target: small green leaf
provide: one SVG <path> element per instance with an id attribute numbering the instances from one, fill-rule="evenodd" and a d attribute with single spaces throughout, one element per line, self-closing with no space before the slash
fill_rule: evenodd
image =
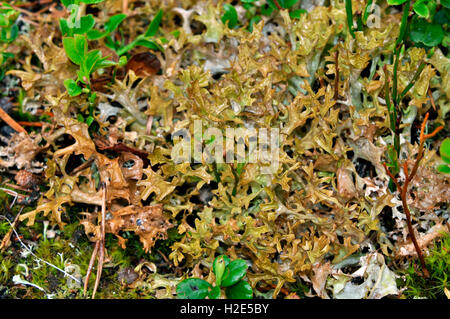
<path id="1" fill-rule="evenodd" d="M 449 174 L 450 174 L 450 166 L 443 164 L 439 165 L 438 165 L 437 169 L 440 173 Z"/>
<path id="2" fill-rule="evenodd" d="M 299 10 L 294 10 L 290 12 L 289 11 L 289 16 L 293 19 L 298 19 L 300 18 L 302 14 L 306 14 L 307 12 L 306 10 L 302 9 L 297 9 Z"/>
<path id="3" fill-rule="evenodd" d="M 71 5 L 75 5 L 73 4 L 78 5 L 80 2 L 80 0 L 61 0 L 62 3 L 65 7 L 69 7 Z"/>
<path id="4" fill-rule="evenodd" d="M 228 264 L 225 270 L 224 277 L 223 275 L 221 286 L 224 287 L 228 287 L 235 284 L 245 276 L 248 266 L 246 262 L 244 260 L 240 259 L 236 259 Z"/>
<path id="5" fill-rule="evenodd" d="M 408 0 L 387 0 L 388 4 L 391 5 L 400 5 L 406 2 Z"/>
<path id="6" fill-rule="evenodd" d="M 156 50 L 163 51 L 163 48 L 155 41 L 142 38 L 143 39 L 139 39 L 134 42 L 134 46 L 132 47 L 139 46 L 143 46 L 153 50 Z"/>
<path id="7" fill-rule="evenodd" d="M 261 14 L 265 16 L 270 16 L 275 9 L 275 8 L 270 5 L 266 3 L 265 5 L 264 3 L 264 5 L 260 7 L 261 11 Z"/>
<path id="8" fill-rule="evenodd" d="M 68 27 L 67 20 L 63 19 L 60 19 L 60 29 L 63 37 L 64 36 L 71 36 L 74 34 L 71 34 L 71 29 Z"/>
<path id="9" fill-rule="evenodd" d="M 440 148 L 440 155 L 443 160 L 448 164 L 450 164 L 450 138 L 447 138 L 441 143 Z"/>
<path id="10" fill-rule="evenodd" d="M 419 0 L 414 3 L 413 8 L 414 12 L 421 17 L 428 19 L 430 15 L 430 13 L 429 9 L 427 5 L 428 0 Z"/>
<path id="11" fill-rule="evenodd" d="M 88 126 L 88 127 L 93 123 L 94 119 L 94 117 L 92 116 L 88 116 L 88 117 L 85 122 Z"/>
<path id="12" fill-rule="evenodd" d="M 159 27 L 163 16 L 163 12 L 162 9 L 160 9 L 150 24 L 144 36 L 146 37 L 150 37 L 155 35 Z"/>
<path id="13" fill-rule="evenodd" d="M 450 9 L 450 0 L 441 0 L 440 2 L 442 6 L 448 9 Z"/>
<path id="14" fill-rule="evenodd" d="M 100 39 L 104 37 L 109 33 L 105 32 L 102 32 L 98 30 L 94 29 L 95 30 L 90 30 L 87 34 L 88 39 L 91 40 L 96 40 Z"/>
<path id="15" fill-rule="evenodd" d="M 171 32 L 170 33 L 176 38 L 178 38 L 180 36 L 181 32 L 179 30 L 175 30 Z"/>
<path id="16" fill-rule="evenodd" d="M 124 67 L 127 64 L 128 60 L 127 62 L 127 58 L 126 56 L 122 56 L 119 58 L 119 62 L 118 66 L 120 67 Z"/>
<path id="17" fill-rule="evenodd" d="M 97 63 L 95 64 L 93 72 L 97 71 L 96 70 L 109 67 L 115 66 L 119 63 L 109 60 L 108 61 L 106 57 L 97 61 Z"/>
<path id="18" fill-rule="evenodd" d="M 434 17 L 434 16 L 436 13 L 437 4 L 435 0 L 430 0 L 427 2 L 427 6 L 430 14 L 429 16 L 430 18 Z"/>
<path id="19" fill-rule="evenodd" d="M 413 42 L 418 43 L 422 43 L 427 46 L 431 47 L 439 45 L 442 41 L 444 37 L 444 32 L 440 24 L 429 23 L 424 19 L 416 18 L 418 19 L 413 19 L 411 26 L 410 33 L 410 37 Z"/>
<path id="20" fill-rule="evenodd" d="M 109 19 L 105 24 L 105 31 L 109 32 L 109 33 L 115 30 L 119 25 L 127 16 L 126 14 L 118 14 L 109 18 Z"/>
<path id="21" fill-rule="evenodd" d="M 300 1 L 298 0 L 278 0 L 278 4 L 279 4 L 281 8 L 285 9 L 289 9 L 290 8 L 298 2 Z M 267 2 L 271 7 L 276 8 L 277 8 L 273 0 L 268 0 Z"/>
<path id="22" fill-rule="evenodd" d="M 87 38 L 83 35 L 75 35 L 75 37 L 67 37 L 63 38 L 63 44 L 66 54 L 71 61 L 80 66 L 83 62 L 87 53 Z"/>
<path id="23" fill-rule="evenodd" d="M 82 88 L 77 85 L 76 81 L 75 81 L 72 79 L 66 79 L 64 82 L 64 86 L 65 86 L 70 96 L 77 96 L 82 93 Z"/>
<path id="24" fill-rule="evenodd" d="M 440 25 L 449 24 L 450 22 L 450 10 L 446 8 L 443 8 L 437 12 L 434 16 L 433 19 L 433 23 L 440 24 Z"/>
<path id="25" fill-rule="evenodd" d="M 84 118 L 82 114 L 78 113 L 77 116 L 77 120 L 82 123 L 84 123 Z"/>
<path id="26" fill-rule="evenodd" d="M 253 25 L 258 23 L 260 22 L 262 18 L 259 16 L 256 16 L 252 17 L 249 23 L 249 27 L 248 28 L 250 32 L 253 32 Z"/>
<path id="27" fill-rule="evenodd" d="M 253 292 L 251 287 L 247 281 L 241 280 L 236 284 L 232 286 L 226 288 L 225 292 L 228 299 L 252 299 L 253 295 Z"/>
<path id="28" fill-rule="evenodd" d="M 69 28 L 70 35 L 87 33 L 88 31 L 92 29 L 95 24 L 95 20 L 92 14 L 89 14 L 89 15 L 81 17 L 79 21 L 79 27 L 71 28 L 70 27 L 67 23 L 65 20 L 66 24 L 65 26 L 68 30 Z M 60 28 L 61 26 L 61 20 L 63 20 L 62 18 L 60 21 Z M 61 29 L 62 33 L 63 31 L 62 27 Z M 63 33 L 63 37 L 65 34 Z"/>
<path id="29" fill-rule="evenodd" d="M 205 299 L 209 294 L 209 289 L 213 288 L 209 283 L 204 280 L 196 278 L 190 278 L 182 281 L 178 284 L 176 289 L 178 298 L 183 299 Z"/>
<path id="30" fill-rule="evenodd" d="M 278 2 L 282 8 L 287 9 L 291 8 L 294 5 L 298 2 L 300 1 L 298 0 L 278 0 Z"/>
<path id="31" fill-rule="evenodd" d="M 213 271 L 215 275 L 216 279 L 216 285 L 219 286 L 221 285 L 222 278 L 225 271 L 227 265 L 229 264 L 230 260 L 226 255 L 221 255 L 216 258 L 213 263 Z"/>
<path id="32" fill-rule="evenodd" d="M 84 63 L 84 67 L 83 71 L 85 76 L 89 77 L 91 73 L 95 72 L 94 68 L 98 61 L 102 58 L 102 54 L 100 50 L 91 50 L 86 56 Z"/>
<path id="33" fill-rule="evenodd" d="M 90 94 L 88 99 L 91 104 L 95 103 L 96 97 L 97 99 L 97 94 L 94 92 Z"/>
<path id="34" fill-rule="evenodd" d="M 9 22 L 5 15 L 1 14 L 0 15 L 0 27 L 7 27 L 9 24 Z"/>
<path id="35" fill-rule="evenodd" d="M 14 24 L 9 30 L 9 36 L 5 38 L 4 42 L 10 43 L 12 42 L 18 37 L 19 33 L 19 29 L 17 24 Z M 7 31 L 4 29 L 2 29 L 2 31 Z"/>
<path id="36" fill-rule="evenodd" d="M 223 7 L 225 12 L 222 17 L 221 20 L 225 25 L 228 20 L 228 26 L 230 29 L 236 27 L 236 26 L 238 22 L 238 17 L 236 9 L 231 5 L 229 4 L 224 4 Z"/>
<path id="37" fill-rule="evenodd" d="M 243 163 L 238 163 L 236 168 L 236 172 L 239 177 L 240 177 L 243 171 L 243 170 L 247 163 L 245 162 L 241 162 Z"/>

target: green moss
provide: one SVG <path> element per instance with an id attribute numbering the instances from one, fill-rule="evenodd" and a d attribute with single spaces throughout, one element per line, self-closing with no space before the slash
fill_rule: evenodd
<path id="1" fill-rule="evenodd" d="M 11 258 L 10 257 L 6 257 L 2 254 L 0 254 L 0 256 L 2 260 L 0 264 L 0 284 L 5 284 L 10 280 L 11 276 L 11 271 L 14 265 L 14 264 Z"/>
<path id="2" fill-rule="evenodd" d="M 410 265 L 406 271 L 404 284 L 408 288 L 404 291 L 404 295 L 408 298 L 428 298 L 432 299 L 441 298 L 446 299 L 444 288 L 449 289 L 448 275 L 450 274 L 450 235 L 447 235 L 436 242 L 429 255 L 425 259 L 427 268 L 430 273 L 430 278 L 425 278 L 420 275 L 421 271 L 420 264 L 415 262 Z"/>

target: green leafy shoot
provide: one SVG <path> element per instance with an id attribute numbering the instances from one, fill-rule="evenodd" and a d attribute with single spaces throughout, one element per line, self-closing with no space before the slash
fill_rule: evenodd
<path id="1" fill-rule="evenodd" d="M 93 29 L 86 33 L 89 40 L 97 40 L 105 37 L 109 35 L 114 31 L 117 29 L 120 24 L 127 16 L 126 14 L 118 14 L 109 18 L 107 22 L 105 23 L 104 27 L 104 31 Z"/>
<path id="2" fill-rule="evenodd" d="M 92 14 L 87 15 L 82 17 L 78 20 L 76 18 L 76 13 L 72 13 L 68 19 L 60 19 L 60 26 L 61 32 L 63 36 L 72 36 L 76 34 L 84 34 L 88 32 L 93 28 L 95 24 L 95 20 Z M 75 11 L 79 9 L 74 9 Z"/>
<path id="3" fill-rule="evenodd" d="M 19 29 L 16 23 L 15 23 L 20 13 L 14 9 L 8 4 L 0 3 L 0 42 L 6 43 L 10 43 L 14 41 L 18 37 L 18 33 Z"/>
<path id="4" fill-rule="evenodd" d="M 64 82 L 64 84 L 70 96 L 77 96 L 81 94 L 82 92 L 82 88 L 77 85 L 77 82 L 72 79 L 66 79 Z"/>
<path id="5" fill-rule="evenodd" d="M 76 35 L 73 37 L 67 37 L 63 38 L 63 45 L 67 56 L 72 62 L 80 67 L 79 71 L 77 73 L 78 76 L 77 81 L 72 82 L 70 81 L 65 81 L 65 85 L 70 95 L 74 96 L 80 94 L 80 92 L 75 86 L 79 81 L 87 86 L 89 92 L 90 90 L 90 75 L 100 69 L 118 65 L 116 62 L 108 60 L 107 57 L 102 57 L 102 54 L 100 50 L 94 50 L 88 51 L 88 45 L 86 35 Z"/>
<path id="6" fill-rule="evenodd" d="M 448 35 L 446 37 L 450 13 L 445 3 L 449 0 L 444 1 L 443 6 L 437 13 L 436 10 L 438 7 L 435 0 L 419 0 L 414 2 L 412 6 L 412 10 L 414 14 L 411 20 L 408 22 L 411 6 L 411 0 L 388 0 L 388 5 L 400 5 L 404 3 L 403 14 L 401 22 L 399 35 L 396 42 L 396 47 L 400 45 L 408 36 L 411 41 L 419 47 L 427 47 L 431 48 L 439 45 L 443 42 L 446 47 L 448 44 Z"/>
<path id="7" fill-rule="evenodd" d="M 128 44 L 124 46 L 117 49 L 116 52 L 119 56 L 123 55 L 134 48 L 138 46 L 143 46 L 153 50 L 163 51 L 163 48 L 156 41 L 152 39 L 156 34 L 159 28 L 163 15 L 162 8 L 157 13 L 146 31 L 143 35 L 139 35 L 138 37 Z"/>
<path id="8" fill-rule="evenodd" d="M 225 255 L 220 255 L 214 259 L 212 270 L 216 278 L 215 287 L 203 279 L 195 278 L 189 278 L 182 281 L 177 285 L 177 294 L 180 299 L 204 299 L 207 297 L 210 299 L 216 299 L 220 297 L 221 292 L 221 288 L 225 288 L 225 295 L 230 299 L 251 299 L 253 296 L 253 292 L 251 287 L 247 281 L 243 280 L 246 274 L 248 266 L 244 260 L 238 259 L 230 262 L 230 259 Z"/>

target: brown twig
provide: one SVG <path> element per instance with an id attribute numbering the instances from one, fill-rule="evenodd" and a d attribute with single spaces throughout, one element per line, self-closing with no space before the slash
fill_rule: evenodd
<path id="1" fill-rule="evenodd" d="M 86 277 L 84 284 L 84 289 L 83 294 L 86 295 L 88 283 L 93 268 L 94 262 L 98 254 L 97 273 L 93 291 L 92 298 L 93 300 L 95 297 L 95 295 L 98 288 L 102 271 L 104 260 L 105 238 L 106 222 L 105 224 L 106 214 L 106 185 L 102 181 L 101 185 L 102 191 L 102 197 L 101 220 L 100 239 L 96 243 L 90 260 Z"/>
<path id="2" fill-rule="evenodd" d="M 106 187 L 105 183 L 101 183 L 102 191 L 102 198 L 101 221 L 101 235 L 99 251 L 99 258 L 97 268 L 97 275 L 95 283 L 93 292 L 92 299 L 94 299 L 99 283 L 102 271 L 104 260 L 105 237 L 105 230 L 106 208 Z"/>
<path id="3" fill-rule="evenodd" d="M 92 253 L 88 268 L 84 284 L 84 289 L 83 294 L 85 297 L 87 290 L 87 288 L 89 280 L 97 254 L 99 248 L 100 242 L 101 241 L 97 241 L 94 248 L 93 253 Z"/>
<path id="4" fill-rule="evenodd" d="M 335 89 L 334 98 L 336 102 L 337 102 L 339 95 L 339 68 L 338 64 L 339 54 L 339 50 L 337 50 L 335 56 Z"/>
<path id="5" fill-rule="evenodd" d="M 22 126 L 9 116 L 8 112 L 7 114 L 0 106 L 0 118 L 4 121 L 12 128 L 16 131 L 19 132 L 24 132 L 26 135 L 27 133 L 27 132 Z"/>
<path id="6" fill-rule="evenodd" d="M 85 162 L 80 165 L 74 169 L 73 170 L 69 175 L 73 175 L 89 167 L 94 162 L 95 158 L 93 157 L 91 157 Z"/>
<path id="7" fill-rule="evenodd" d="M 145 166 L 150 164 L 149 158 L 148 160 L 149 153 L 145 151 L 136 148 L 130 147 L 124 144 L 119 142 L 119 143 L 112 144 L 109 140 L 104 137 L 99 135 L 95 135 L 93 140 L 95 144 L 99 150 L 110 150 L 118 152 L 129 152 L 135 155 L 140 157 L 143 161 Z"/>
<path id="8" fill-rule="evenodd" d="M 171 264 L 168 258 L 159 250 L 156 251 L 161 255 L 165 262 L 169 265 Z"/>
<path id="9" fill-rule="evenodd" d="M 15 201 L 18 197 L 21 200 L 25 198 L 26 196 L 22 194 L 16 192 L 12 190 L 4 188 L 0 188 L 1 191 L 3 191 L 8 194 L 15 197 Z M 12 204 L 11 207 L 9 208 L 12 208 Z"/>
<path id="10" fill-rule="evenodd" d="M 17 122 L 17 123 L 22 126 L 35 127 L 42 127 L 43 125 L 43 123 L 41 122 L 32 122 L 24 121 L 21 121 Z"/>
<path id="11" fill-rule="evenodd" d="M 418 169 L 420 161 L 423 157 L 424 151 L 424 144 L 425 140 L 434 136 L 441 130 L 443 129 L 443 126 L 436 128 L 432 133 L 428 134 L 424 134 L 426 123 L 429 117 L 429 113 L 427 113 L 421 126 L 420 138 L 419 151 L 416 158 L 414 165 L 410 173 L 408 171 L 408 166 L 406 160 L 402 166 L 405 177 L 405 181 L 401 187 L 399 180 L 389 171 L 386 163 L 382 163 L 386 171 L 386 172 L 395 184 L 397 189 L 400 193 L 402 204 L 406 217 L 407 224 L 409 233 L 420 261 L 423 271 L 425 277 L 429 279 L 429 273 L 426 267 L 424 258 L 420 247 L 416 239 L 412 225 L 411 218 L 411 214 L 407 202 L 408 188 L 409 184 L 414 177 Z"/>
<path id="12" fill-rule="evenodd" d="M 22 187 L 18 185 L 13 184 L 5 182 L 2 185 L 18 190 L 30 193 L 31 191 L 31 190 L 24 187 Z"/>
<path id="13" fill-rule="evenodd" d="M 273 1 L 275 5 L 278 9 L 278 10 L 282 10 L 282 8 L 278 2 L 278 0 L 275 0 Z"/>
<path id="14" fill-rule="evenodd" d="M 122 0 L 122 13 L 123 13 L 127 14 L 128 10 L 128 0 Z"/>

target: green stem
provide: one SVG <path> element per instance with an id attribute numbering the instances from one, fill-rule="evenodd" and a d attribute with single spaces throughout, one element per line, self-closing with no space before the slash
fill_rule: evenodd
<path id="1" fill-rule="evenodd" d="M 389 85 L 388 76 L 388 72 L 386 66 L 383 68 L 385 75 L 385 97 L 386 103 L 388 110 L 390 122 L 390 127 L 393 133 L 394 144 L 394 148 L 397 154 L 397 158 L 400 151 L 400 145 L 399 130 L 397 124 L 397 110 L 395 105 L 391 104 Z"/>
<path id="2" fill-rule="evenodd" d="M 352 4 L 352 0 L 345 0 L 345 5 L 347 18 L 347 22 L 349 30 L 350 33 L 353 38 L 355 38 L 355 34 L 353 30 L 353 21 Z"/>
<path id="3" fill-rule="evenodd" d="M 384 87 L 385 93 L 385 99 L 388 110 L 390 121 L 390 126 L 391 130 L 395 132 L 395 108 L 393 108 L 390 99 L 390 93 L 389 86 L 388 73 L 386 67 L 386 65 L 383 69 L 385 74 L 385 83 Z"/>
<path id="4" fill-rule="evenodd" d="M 402 43 L 406 30 L 407 26 L 407 20 L 409 15 L 410 7 L 411 0 L 408 0 L 405 4 L 405 6 L 403 12 L 402 20 L 401 21 L 400 32 L 396 42 L 396 47 L 401 43 Z"/>
<path id="5" fill-rule="evenodd" d="M 397 105 L 397 92 L 398 72 L 398 64 L 399 60 L 400 48 L 397 47 L 394 52 L 395 56 L 394 66 L 393 73 L 393 89 L 392 98 L 395 108 Z"/>
<path id="6" fill-rule="evenodd" d="M 425 64 L 423 60 L 413 78 L 402 92 L 398 97 L 397 102 L 398 103 L 399 103 L 413 86 L 417 80 L 423 70 L 425 66 Z"/>

